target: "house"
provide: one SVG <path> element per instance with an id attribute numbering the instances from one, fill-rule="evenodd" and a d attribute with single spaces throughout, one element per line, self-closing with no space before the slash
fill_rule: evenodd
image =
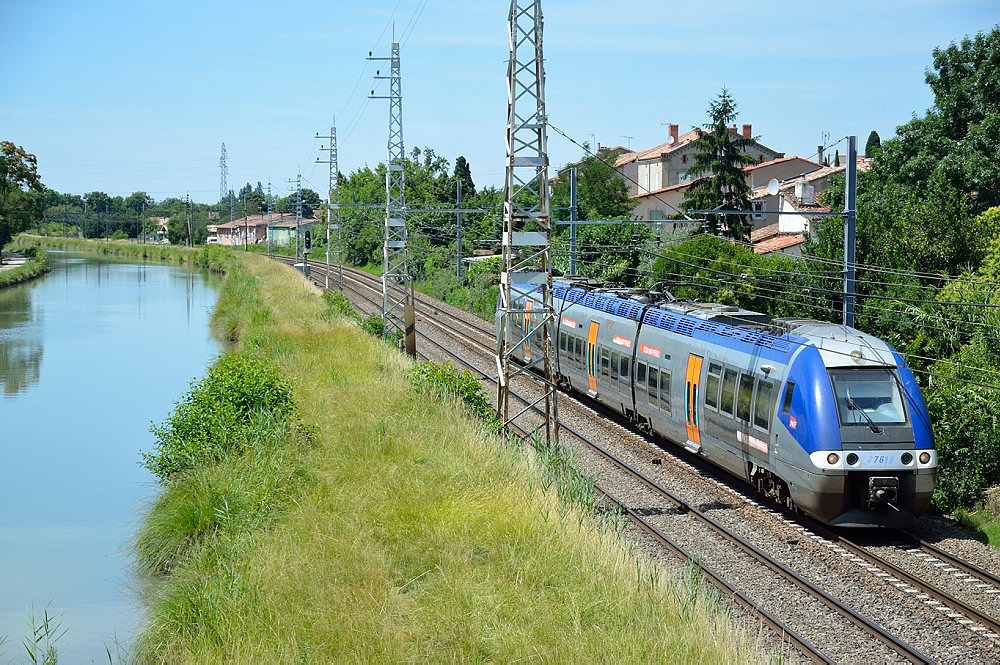
<path id="1" fill-rule="evenodd" d="M 693 142 L 697 137 L 697 132 L 693 130 L 684 134 L 679 134 L 679 125 L 670 123 L 668 141 L 649 150 L 622 154 L 616 159 L 616 170 L 629 186 L 629 195 L 634 197 L 691 181 L 690 169 L 693 165 L 696 152 Z M 751 146 L 744 148 L 743 153 L 751 157 L 758 162 L 765 162 L 781 158 L 785 155 L 754 141 Z M 729 130 L 735 138 L 752 138 L 752 125 L 744 124 L 740 133 L 735 125 Z"/>
<path id="2" fill-rule="evenodd" d="M 270 246 L 286 246 L 294 243 L 300 226 L 309 226 L 317 220 L 311 220 L 307 222 L 303 219 L 301 225 L 297 220 L 295 214 L 287 214 L 281 213 L 268 216 L 269 221 L 267 225 L 267 241 Z"/>
<path id="3" fill-rule="evenodd" d="M 754 188 L 751 194 L 751 205 L 762 212 L 753 215 L 753 229 L 751 233 L 751 243 L 758 255 L 778 251 L 792 255 L 801 255 L 802 246 L 809 235 L 814 234 L 824 218 L 815 214 L 832 212 L 831 207 L 821 202 L 822 193 L 830 187 L 830 176 L 847 171 L 845 166 L 822 166 L 805 173 L 780 181 L 778 193 L 774 195 L 768 193 L 766 184 Z M 869 167 L 869 160 L 858 157 L 858 171 L 864 171 Z M 787 214 L 768 215 L 764 211 L 775 211 Z"/>
<path id="4" fill-rule="evenodd" d="M 243 246 L 247 244 L 260 244 L 265 242 L 268 238 L 271 228 L 282 224 L 291 226 L 293 234 L 289 237 L 294 238 L 295 220 L 295 215 L 280 213 L 262 215 L 250 215 L 227 222 L 207 226 L 209 233 L 216 233 L 218 244 L 232 246 Z"/>

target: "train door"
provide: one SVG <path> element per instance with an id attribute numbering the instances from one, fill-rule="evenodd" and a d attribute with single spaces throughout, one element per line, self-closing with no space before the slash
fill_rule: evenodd
<path id="1" fill-rule="evenodd" d="M 598 371 L 599 357 L 597 343 L 599 323 L 591 321 L 588 334 L 587 363 L 587 371 L 589 391 L 591 395 L 597 395 L 597 384 L 596 375 Z"/>
<path id="2" fill-rule="evenodd" d="M 527 310 L 524 314 L 524 331 L 525 339 L 523 349 L 524 360 L 527 362 L 531 360 L 531 346 L 530 342 L 531 338 L 532 323 L 531 318 L 532 302 L 529 298 L 525 303 L 525 309 Z"/>
<path id="3" fill-rule="evenodd" d="M 687 366 L 685 390 L 685 404 L 687 439 L 686 446 L 696 451 L 701 448 L 700 435 L 699 394 L 699 384 L 703 358 L 690 353 Z"/>

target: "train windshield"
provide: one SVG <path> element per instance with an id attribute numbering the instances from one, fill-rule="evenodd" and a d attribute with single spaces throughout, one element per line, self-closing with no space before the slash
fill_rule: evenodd
<path id="1" fill-rule="evenodd" d="M 903 424 L 908 421 L 899 379 L 892 368 L 835 368 L 829 370 L 837 402 L 841 425 L 850 425 Z"/>

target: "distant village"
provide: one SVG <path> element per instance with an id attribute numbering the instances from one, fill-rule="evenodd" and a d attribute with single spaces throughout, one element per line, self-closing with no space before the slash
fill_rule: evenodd
<path id="1" fill-rule="evenodd" d="M 753 139 L 751 124 L 743 124 L 741 129 L 734 125 L 730 130 L 736 136 L 752 140 L 743 152 L 758 162 L 744 169 L 753 209 L 751 243 L 758 254 L 782 253 L 798 257 L 807 238 L 819 220 L 815 213 L 830 212 L 830 207 L 820 202 L 821 195 L 830 185 L 830 176 L 847 170 L 842 158 L 830 159 L 821 146 L 817 148 L 816 161 L 797 156 L 789 157 Z M 632 213 L 635 219 L 648 221 L 665 231 L 693 230 L 702 223 L 674 219 L 682 210 L 685 193 L 693 181 L 688 172 L 694 161 L 696 131 L 679 134 L 679 124 L 669 124 L 667 141 L 652 148 L 634 151 L 622 146 L 607 148 L 598 145 L 595 153 L 613 157 L 616 171 L 629 187 L 629 196 L 636 202 Z M 248 216 L 209 225 L 210 242 L 232 246 L 269 242 L 273 245 L 283 245 L 294 241 L 297 227 L 296 216 L 290 212 Z M 769 195 L 767 185 L 773 179 L 779 182 L 778 194 Z M 867 170 L 868 157 L 858 156 L 858 170 Z M 558 171 L 562 174 L 574 164 L 570 164 Z M 766 214 L 765 210 L 782 214 Z"/>

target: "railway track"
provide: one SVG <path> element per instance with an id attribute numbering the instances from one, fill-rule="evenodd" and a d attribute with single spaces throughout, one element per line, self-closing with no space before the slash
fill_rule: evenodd
<path id="1" fill-rule="evenodd" d="M 915 662 L 934 662 L 931 658 L 799 574 L 690 503 L 583 434 L 564 424 L 562 429 L 618 470 L 653 494 L 651 504 L 670 507 L 670 513 L 696 521 L 730 543 L 735 543 L 740 552 L 798 589 L 891 652 L 885 657 Z M 840 534 L 761 505 L 762 510 L 771 512 L 817 547 L 823 547 L 864 570 L 875 584 L 885 584 L 887 592 L 909 595 L 933 612 L 955 622 L 977 638 L 994 642 L 1000 639 L 1000 626 L 988 610 L 982 610 L 928 583 Z M 812 662 L 834 662 L 835 658 L 825 653 L 787 622 L 775 615 L 703 561 L 704 556 L 671 538 L 655 518 L 655 511 L 637 509 L 633 500 L 617 497 L 615 489 L 598 482 L 597 488 L 606 500 L 662 548 L 700 566 L 705 577 L 736 603 L 759 618 Z M 456 349 L 460 342 L 473 347 L 477 353 L 488 355 L 495 352 L 495 337 L 489 322 L 473 320 L 452 321 L 446 307 L 420 294 L 414 295 L 421 346 L 430 345 L 436 353 L 453 357 L 482 376 L 485 381 L 496 381 L 488 372 L 467 361 Z M 1000 594 L 1000 577 L 906 533 L 897 533 L 897 549 L 966 580 L 970 586 Z M 345 269 L 343 286 L 370 312 L 381 311 L 381 283 L 378 277 Z M 455 343 L 442 344 L 424 331 L 428 325 Z M 728 487 L 729 483 L 715 480 L 750 503 L 756 503 L 753 494 Z M 311 275 L 322 287 L 325 282 L 325 265 L 320 273 Z M 681 464 L 688 464 L 679 451 L 663 451 L 677 456 Z M 533 428 L 529 423 L 518 426 L 525 434 Z M 533 400 L 529 397 L 516 396 L 526 404 Z"/>

